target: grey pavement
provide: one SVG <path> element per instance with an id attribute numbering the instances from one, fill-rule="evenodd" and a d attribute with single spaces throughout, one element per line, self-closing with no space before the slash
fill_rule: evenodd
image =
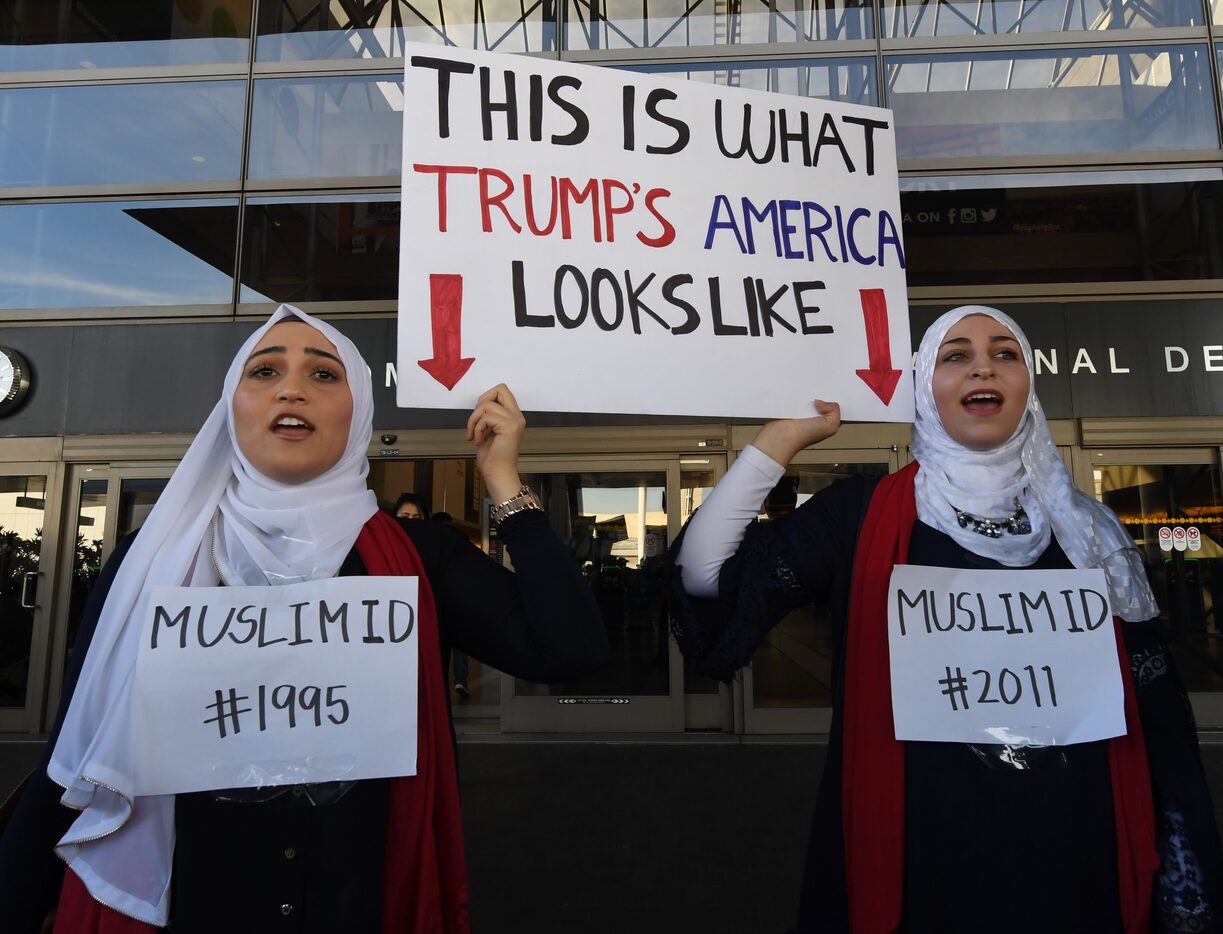
<path id="1" fill-rule="evenodd" d="M 461 789 L 471 881 L 473 930 L 479 934 L 658 934 L 671 931 L 710 934 L 781 934 L 793 921 L 806 836 L 826 747 L 812 742 L 737 741 L 731 737 L 685 737 L 670 741 L 499 739 L 460 743 Z M 34 741 L 0 742 L 0 795 L 5 795 L 39 756 L 42 744 Z M 1223 817 L 1223 745 L 1204 745 L 1203 756 L 1216 804 L 1216 821 Z"/>

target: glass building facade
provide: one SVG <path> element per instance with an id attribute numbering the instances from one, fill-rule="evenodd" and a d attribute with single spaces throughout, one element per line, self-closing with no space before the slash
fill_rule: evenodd
<path id="1" fill-rule="evenodd" d="M 0 343 L 45 348 L 44 361 L 99 346 L 95 375 L 145 365 L 134 330 L 147 323 L 168 341 L 182 331 L 204 357 L 228 358 L 235 324 L 259 319 L 281 301 L 383 334 L 393 333 L 399 248 L 404 42 L 419 42 L 531 55 L 893 109 L 915 333 L 944 308 L 970 300 L 1014 308 L 1043 350 L 1042 393 L 1052 391 L 1059 441 L 1079 483 L 1115 508 L 1143 548 L 1201 719 L 1223 726 L 1223 631 L 1216 622 L 1213 594 L 1223 579 L 1223 503 L 1218 482 L 1223 433 L 1223 329 L 1223 141 L 1220 136 L 1223 5 L 1196 0 L 792 0 L 435 0 L 0 0 Z M 661 597 L 646 580 L 653 560 L 751 433 L 747 425 L 554 416 L 527 470 L 582 518 L 581 535 L 606 542 L 608 555 L 592 558 L 603 607 L 623 625 L 621 673 L 567 692 L 642 697 L 632 711 L 580 710 L 584 729 L 714 728 L 750 732 L 819 730 L 828 697 L 826 621 L 810 613 L 778 627 L 743 684 L 727 690 L 685 671 L 658 620 Z M 28 595 L 30 561 L 0 551 L 0 590 L 47 618 L 3 651 L 27 662 L 25 675 L 0 678 L 0 705 L 23 711 L 0 729 L 37 729 L 53 715 L 81 579 L 113 542 L 127 491 L 162 482 L 182 448 L 149 440 L 164 432 L 187 433 L 214 397 L 188 387 L 161 402 L 179 415 L 135 407 L 126 416 L 61 400 L 57 420 L 0 421 L 0 475 L 21 529 L 20 511 L 40 503 L 42 598 Z M 400 488 L 427 488 L 462 512 L 477 544 L 496 552 L 480 519 L 480 492 L 443 416 L 406 413 L 390 424 L 372 474 L 387 500 Z M 891 470 L 905 463 L 905 435 L 890 426 L 857 426 L 827 451 L 812 453 L 791 472 L 799 500 L 846 472 Z M 565 729 L 551 693 L 494 679 L 477 706 L 509 728 Z M 1160 378 L 1185 373 L 1184 391 L 1136 377 L 1133 404 L 1090 376 L 1131 374 L 1121 343 L 1149 336 Z M 1159 548 L 1157 529 L 1193 524 L 1206 544 L 1194 553 Z"/>
<path id="2" fill-rule="evenodd" d="M 940 299 L 959 286 L 988 286 L 991 297 L 1081 294 L 1094 283 L 1171 293 L 1217 289 L 1220 168 L 1218 13 L 1190 0 L 1155 3 L 1046 0 L 845 4 L 808 0 L 787 5 L 709 0 L 702 2 L 441 2 L 427 7 L 391 0 L 374 2 L 7 0 L 0 5 L 0 313 L 5 321 L 123 317 L 141 313 L 233 316 L 279 300 L 309 303 L 319 311 L 394 311 L 405 40 L 513 52 L 669 74 L 695 80 L 890 107 L 895 115 L 915 299 Z"/>

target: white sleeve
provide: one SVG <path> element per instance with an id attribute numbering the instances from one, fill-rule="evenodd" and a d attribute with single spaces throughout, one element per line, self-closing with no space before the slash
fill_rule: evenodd
<path id="1" fill-rule="evenodd" d="M 752 445 L 748 445 L 691 519 L 677 560 L 681 567 L 682 582 L 686 593 L 696 597 L 715 597 L 718 592 L 718 577 L 722 564 L 734 554 L 743 538 L 747 526 L 757 515 L 768 494 L 785 474 L 785 468 Z"/>

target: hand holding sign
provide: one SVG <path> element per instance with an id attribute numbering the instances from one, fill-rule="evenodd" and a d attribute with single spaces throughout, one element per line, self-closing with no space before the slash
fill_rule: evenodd
<path id="1" fill-rule="evenodd" d="M 499 502 L 507 500 L 515 495 L 522 485 L 518 470 L 518 454 L 526 422 L 513 394 L 505 384 L 498 384 L 480 397 L 467 423 L 467 438 L 477 445 L 476 464 L 494 501 Z"/>
<path id="2" fill-rule="evenodd" d="M 827 402 L 816 399 L 814 406 L 819 415 L 803 419 L 780 419 L 766 423 L 752 442 L 755 447 L 783 466 L 788 464 L 799 451 L 825 440 L 835 434 L 840 428 L 840 406 L 834 402 Z"/>

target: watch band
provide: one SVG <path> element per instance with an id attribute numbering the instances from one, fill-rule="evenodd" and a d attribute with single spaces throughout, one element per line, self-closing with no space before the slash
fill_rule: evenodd
<path id="1" fill-rule="evenodd" d="M 491 509 L 490 518 L 493 523 L 499 524 L 512 515 L 531 509 L 542 510 L 542 506 L 538 498 L 529 487 L 524 484 L 514 496 L 507 500 L 498 504 Z"/>

